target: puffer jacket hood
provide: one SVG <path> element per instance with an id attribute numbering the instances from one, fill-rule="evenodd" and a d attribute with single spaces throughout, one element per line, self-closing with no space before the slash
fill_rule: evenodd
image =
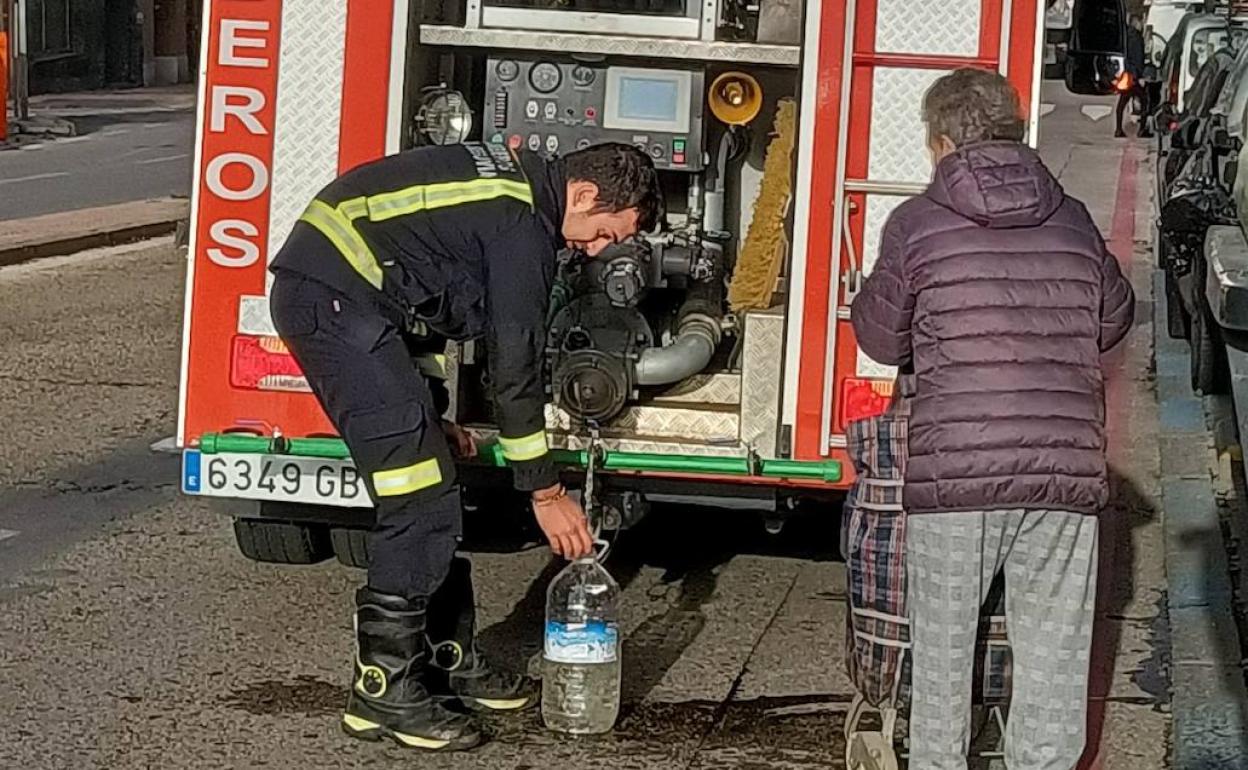
<path id="1" fill-rule="evenodd" d="M 935 202 L 982 226 L 997 229 L 1034 227 L 1047 221 L 1063 203 L 1065 195 L 1061 185 L 1046 168 L 1036 152 L 1028 146 L 1017 142 L 986 142 L 965 146 L 945 157 L 938 165 L 927 195 Z"/>

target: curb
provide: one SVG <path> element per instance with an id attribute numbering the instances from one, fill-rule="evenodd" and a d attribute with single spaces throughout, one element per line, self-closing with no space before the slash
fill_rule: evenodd
<path id="1" fill-rule="evenodd" d="M 1186 343 L 1170 339 L 1165 332 L 1166 299 L 1160 271 L 1154 273 L 1154 344 L 1161 437 L 1189 460 L 1181 463 L 1163 453 L 1161 460 L 1161 485 L 1168 614 L 1171 632 L 1171 674 L 1173 729 L 1173 770 L 1238 767 L 1248 746 L 1248 693 L 1241 665 L 1241 641 L 1235 620 L 1229 558 L 1222 523 L 1230 479 L 1224 475 L 1229 466 L 1209 432 L 1205 400 L 1190 391 Z M 1189 462 L 1193 457 L 1207 457 L 1207 462 Z"/>
<path id="2" fill-rule="evenodd" d="M 183 199 L 168 198 L 127 203 L 6 221 L 0 224 L 0 268 L 44 258 L 67 255 L 89 249 L 120 245 L 174 233 L 189 215 L 189 202 Z"/>

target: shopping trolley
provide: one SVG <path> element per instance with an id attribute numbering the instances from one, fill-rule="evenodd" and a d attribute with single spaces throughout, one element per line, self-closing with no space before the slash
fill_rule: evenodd
<path id="1" fill-rule="evenodd" d="M 901 503 L 907 452 L 910 383 L 901 379 L 889 411 L 882 415 L 852 422 L 847 428 L 848 450 L 858 475 L 845 503 L 841 540 L 847 567 L 849 604 L 846 660 L 849 676 L 857 689 L 845 722 L 847 770 L 897 770 L 906 743 L 900 723 L 907 716 L 910 696 L 910 639 L 906 600 L 906 517 Z M 977 640 L 975 707 L 1003 733 L 1011 686 L 1011 661 L 1004 616 L 1003 585 L 999 577 L 988 594 Z M 981 758 L 1000 757 L 999 747 L 977 752 Z M 877 729 L 863 729 L 872 713 L 871 726 Z"/>

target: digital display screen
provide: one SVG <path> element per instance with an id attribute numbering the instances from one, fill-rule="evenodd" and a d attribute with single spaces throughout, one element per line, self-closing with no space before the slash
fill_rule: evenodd
<path id="1" fill-rule="evenodd" d="M 623 76 L 619 80 L 618 118 L 632 120 L 671 122 L 677 120 L 679 108 L 679 83 L 670 79 L 650 78 L 634 76 Z"/>

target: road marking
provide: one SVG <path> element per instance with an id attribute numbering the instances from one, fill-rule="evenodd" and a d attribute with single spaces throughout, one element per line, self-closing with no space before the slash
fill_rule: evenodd
<path id="1" fill-rule="evenodd" d="M 1047 115 L 1052 112 L 1056 107 L 1056 105 L 1052 103 L 1040 103 L 1040 116 L 1042 117 Z"/>
<path id="2" fill-rule="evenodd" d="M 25 151 L 39 150 L 43 149 L 43 144 L 36 143 L 34 144 L 23 145 L 18 149 Z"/>
<path id="3" fill-rule="evenodd" d="M 48 172 L 29 176 L 4 179 L 0 179 L 0 185 L 55 178 L 69 176 L 69 172 Z"/>
<path id="4" fill-rule="evenodd" d="M 20 533 L 17 531 L 6 529 L 0 529 L 0 542 L 17 536 Z"/>
<path id="5" fill-rule="evenodd" d="M 143 165 L 160 163 L 186 159 L 189 158 L 189 154 L 184 153 L 176 155 L 165 156 L 138 161 L 137 160 L 136 165 Z"/>
<path id="6" fill-rule="evenodd" d="M 1098 121 L 1110 115 L 1113 111 L 1112 107 L 1105 105 L 1084 105 L 1081 109 L 1082 113 L 1093 121 Z"/>
<path id="7" fill-rule="evenodd" d="M 150 445 L 149 450 L 155 453 L 169 453 L 180 454 L 180 450 L 178 447 L 176 437 L 171 436 L 160 440 Z"/>
<path id="8" fill-rule="evenodd" d="M 103 131 L 100 135 L 104 137 L 121 135 L 130 133 L 131 129 L 127 128 L 121 128 L 119 129 L 110 129 Z"/>
<path id="9" fill-rule="evenodd" d="M 74 143 L 78 143 L 90 140 L 92 137 L 89 135 L 85 135 L 81 136 L 76 136 L 60 139 L 58 143 L 63 144 Z"/>

